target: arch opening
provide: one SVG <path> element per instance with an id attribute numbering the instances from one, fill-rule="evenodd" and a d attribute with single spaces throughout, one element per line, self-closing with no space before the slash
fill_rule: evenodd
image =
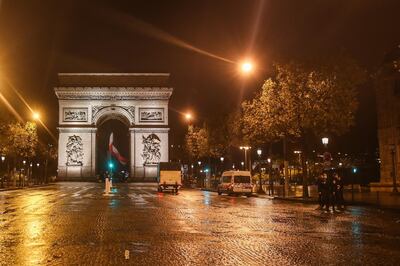
<path id="1" fill-rule="evenodd" d="M 113 180 L 120 181 L 126 181 L 129 177 L 130 153 L 129 121 L 121 115 L 107 115 L 98 120 L 97 126 L 96 149 L 96 173 L 103 178 L 106 174 L 112 172 Z M 124 160 L 120 160 L 114 155 L 109 152 L 110 135 L 113 134 L 113 144 L 121 156 L 128 161 L 124 164 Z"/>

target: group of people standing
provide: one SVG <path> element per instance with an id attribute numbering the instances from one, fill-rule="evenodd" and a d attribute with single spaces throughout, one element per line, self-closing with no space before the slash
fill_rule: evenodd
<path id="1" fill-rule="evenodd" d="M 342 178 L 336 172 L 332 177 L 328 177 L 328 176 L 325 172 L 319 176 L 317 184 L 318 184 L 319 204 L 318 209 L 325 210 L 325 212 L 330 212 L 330 207 L 332 207 L 332 211 L 335 212 L 338 210 L 344 210 L 344 205 L 343 188 L 344 186 Z"/>

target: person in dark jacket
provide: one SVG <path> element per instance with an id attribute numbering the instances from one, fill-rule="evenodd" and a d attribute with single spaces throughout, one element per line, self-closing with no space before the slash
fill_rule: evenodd
<path id="1" fill-rule="evenodd" d="M 321 209 L 323 208 L 322 193 L 322 183 L 324 176 L 324 174 L 322 174 L 320 175 L 319 176 L 317 180 L 318 197 L 318 199 L 319 207 L 316 209 Z"/>
<path id="2" fill-rule="evenodd" d="M 335 184 L 335 202 L 337 206 L 338 209 L 343 210 L 344 208 L 344 203 L 343 190 L 344 184 L 342 179 L 341 176 L 336 173 L 334 176 Z"/>
<path id="3" fill-rule="evenodd" d="M 330 196 L 330 187 L 327 176 L 325 173 L 321 181 L 321 194 L 322 210 L 325 206 L 326 209 L 326 212 L 329 212 Z"/>
<path id="4" fill-rule="evenodd" d="M 336 212 L 335 207 L 337 203 L 336 192 L 337 181 L 336 178 L 336 174 L 329 180 L 329 184 L 330 204 L 332 207 L 332 211 L 335 212 Z"/>

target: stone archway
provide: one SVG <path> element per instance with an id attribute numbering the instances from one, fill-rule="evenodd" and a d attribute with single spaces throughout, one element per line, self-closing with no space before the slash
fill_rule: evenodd
<path id="1" fill-rule="evenodd" d="M 132 180 L 153 180 L 156 175 L 157 162 L 168 162 L 168 104 L 173 88 L 167 87 L 169 74 L 144 73 L 100 74 L 63 73 L 59 75 L 59 87 L 54 88 L 59 102 L 59 136 L 58 177 L 62 180 L 95 180 L 97 155 L 96 148 L 97 144 L 96 137 L 98 126 L 112 120 L 119 121 L 129 128 L 130 156 L 130 176 Z"/>
<path id="2" fill-rule="evenodd" d="M 109 171 L 108 163 L 111 161 L 114 165 L 113 170 L 114 176 L 119 179 L 123 179 L 122 175 L 130 172 L 130 166 L 131 162 L 130 153 L 130 143 L 129 126 L 123 118 L 119 119 L 113 116 L 100 120 L 97 125 L 96 138 L 96 175 L 103 175 L 107 171 Z M 125 164 L 120 162 L 115 158 L 109 155 L 109 139 L 112 132 L 114 145 L 118 150 L 121 155 L 129 161 Z"/>

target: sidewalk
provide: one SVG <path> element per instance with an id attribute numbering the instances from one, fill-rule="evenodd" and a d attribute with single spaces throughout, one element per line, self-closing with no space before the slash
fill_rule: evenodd
<path id="1" fill-rule="evenodd" d="M 394 194 L 391 192 L 373 192 L 360 188 L 355 189 L 353 193 L 349 187 L 347 187 L 344 192 L 344 198 L 347 205 L 361 205 L 381 208 L 386 209 L 400 210 L 400 193 Z M 310 204 L 318 204 L 318 194 L 316 186 L 309 186 L 309 198 L 302 198 L 302 186 L 291 186 L 289 190 L 289 195 L 284 197 L 283 192 L 283 186 L 277 184 L 274 188 L 274 192 L 273 194 L 269 191 L 267 186 L 263 186 L 263 188 L 266 193 L 265 195 L 254 193 L 255 196 L 277 200 L 296 202 Z M 216 189 L 210 188 L 211 189 L 203 188 L 200 190 L 216 192 Z"/>
<path id="2" fill-rule="evenodd" d="M 9 186 L 11 187 L 7 187 L 1 188 L 0 186 L 0 192 L 4 191 L 8 191 L 24 189 L 37 188 L 51 186 L 56 184 L 54 183 L 50 183 L 46 184 L 32 185 L 28 186 L 20 187 L 15 187 Z"/>

